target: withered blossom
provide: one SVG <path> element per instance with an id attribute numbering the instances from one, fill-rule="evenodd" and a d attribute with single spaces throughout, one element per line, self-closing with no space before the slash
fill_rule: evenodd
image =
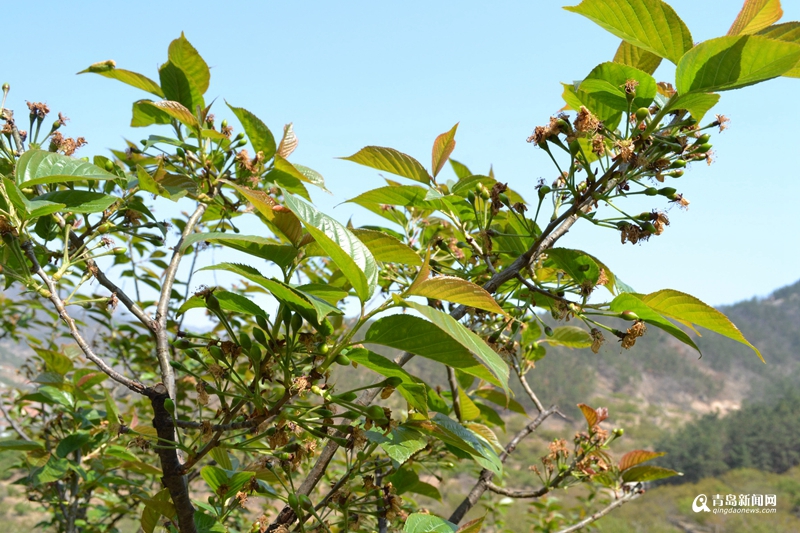
<path id="1" fill-rule="evenodd" d="M 579 132 L 586 133 L 594 133 L 600 128 L 600 120 L 584 106 L 581 106 L 579 111 L 573 124 L 575 129 Z"/>

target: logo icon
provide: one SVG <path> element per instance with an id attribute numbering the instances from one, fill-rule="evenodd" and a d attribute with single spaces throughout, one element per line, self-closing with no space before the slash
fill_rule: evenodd
<path id="1" fill-rule="evenodd" d="M 699 494 L 694 500 L 692 504 L 692 510 L 696 513 L 701 511 L 710 512 L 710 510 L 707 504 L 707 498 L 705 494 Z"/>

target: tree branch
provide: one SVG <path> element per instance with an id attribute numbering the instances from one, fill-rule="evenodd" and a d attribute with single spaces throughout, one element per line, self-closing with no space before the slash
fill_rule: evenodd
<path id="1" fill-rule="evenodd" d="M 189 217 L 178 242 L 173 249 L 173 254 L 165 274 L 156 312 L 156 327 L 155 331 L 156 341 L 156 354 L 159 362 L 162 380 L 166 387 L 170 398 L 176 399 L 176 390 L 174 373 L 170 363 L 170 348 L 166 328 L 169 302 L 171 298 L 172 289 L 180 262 L 184 254 L 181 250 L 181 246 L 186 238 L 193 232 L 196 225 L 205 212 L 207 206 L 203 203 L 199 203 L 193 214 Z"/>
<path id="2" fill-rule="evenodd" d="M 589 525 L 618 507 L 641 496 L 644 491 L 641 486 L 641 484 L 638 484 L 621 497 L 615 500 L 607 506 L 581 521 L 567 528 L 561 530 L 557 533 L 571 533 L 579 530 Z"/>
<path id="3" fill-rule="evenodd" d="M 59 296 L 56 285 L 41 267 L 33 249 L 33 244 L 30 240 L 22 244 L 25 254 L 32 265 L 31 272 L 37 275 L 45 284 L 49 293 L 48 297 L 53 304 L 59 316 L 67 325 L 71 335 L 85 355 L 102 371 L 114 380 L 133 391 L 147 396 L 151 395 L 149 390 L 139 382 L 128 378 L 119 373 L 109 366 L 104 360 L 97 356 L 78 330 L 74 321 L 67 312 L 64 303 Z"/>
<path id="4" fill-rule="evenodd" d="M 3 404 L 2 400 L 0 400 L 0 411 L 11 427 L 17 434 L 22 440 L 29 442 L 34 442 L 25 432 L 22 428 L 10 415 Z"/>
<path id="5" fill-rule="evenodd" d="M 495 473 L 483 468 L 477 482 L 467 496 L 453 513 L 449 519 L 451 523 L 458 524 L 469 511 L 477 502 L 486 490 Z M 550 416 L 558 412 L 558 408 L 555 405 L 543 411 L 532 421 L 518 432 L 506 446 L 504 451 L 499 456 L 501 463 L 505 462 L 510 454 L 515 450 L 517 446 L 522 440 L 533 432 Z"/>
<path id="6" fill-rule="evenodd" d="M 454 367 L 447 366 L 447 375 L 452 397 L 454 412 L 458 421 L 462 422 L 461 405 L 459 394 L 459 389 Z"/>
<path id="7" fill-rule="evenodd" d="M 519 363 L 514 359 L 513 366 L 516 374 L 525 391 L 536 407 L 539 412 L 540 413 L 544 411 L 544 408 L 537 396 L 530 387 L 527 381 Z"/>

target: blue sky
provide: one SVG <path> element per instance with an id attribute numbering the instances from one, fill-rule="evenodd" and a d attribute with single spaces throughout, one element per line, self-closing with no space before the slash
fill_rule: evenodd
<path id="1" fill-rule="evenodd" d="M 65 133 L 85 136 L 90 144 L 77 154 L 85 157 L 121 147 L 123 137 L 137 140 L 153 133 L 129 128 L 131 102 L 148 95 L 109 79 L 74 73 L 99 60 L 114 59 L 119 67 L 137 71 L 156 79 L 169 42 L 183 31 L 213 69 L 207 102 L 217 96 L 216 115 L 227 116 L 222 99 L 258 114 L 278 137 L 284 124 L 292 121 L 301 144 L 291 159 L 323 173 L 333 196 L 311 191 L 320 208 L 344 221 L 352 216 L 356 225 L 375 221 L 365 210 L 339 202 L 384 183 L 377 172 L 335 158 L 349 155 L 366 145 L 390 146 L 411 154 L 428 166 L 433 138 L 460 121 L 454 158 L 483 174 L 493 165 L 496 176 L 531 200 L 538 177 L 552 182 L 556 174 L 544 153 L 524 141 L 531 131 L 562 107 L 560 83 L 582 78 L 598 63 L 611 59 L 619 41 L 584 18 L 561 9 L 567 2 L 202 2 L 118 2 L 44 3 L 35 10 L 21 2 L 4 5 L 4 34 L 9 46 L 0 61 L 0 80 L 13 86 L 7 106 L 22 114 L 26 100 L 43 101 L 72 118 Z M 730 129 L 713 139 L 717 162 L 710 167 L 697 165 L 674 185 L 692 201 L 689 211 L 670 210 L 671 225 L 665 234 L 639 246 L 621 245 L 617 233 L 576 227 L 561 243 L 599 256 L 621 279 L 642 293 L 669 287 L 691 293 L 711 304 L 726 304 L 767 292 L 800 279 L 800 218 L 795 213 L 800 190 L 798 165 L 790 158 L 799 152 L 795 129 L 800 113 L 793 97 L 800 91 L 800 79 L 777 79 L 755 87 L 725 93 L 714 111 L 731 117 Z M 698 41 L 725 34 L 741 4 L 734 0 L 671 1 Z M 800 2 L 786 2 L 784 20 L 800 20 Z M 672 73 L 666 64 L 655 75 L 669 82 Z"/>

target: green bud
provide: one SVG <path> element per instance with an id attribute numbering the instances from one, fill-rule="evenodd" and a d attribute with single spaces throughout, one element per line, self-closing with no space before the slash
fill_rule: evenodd
<path id="1" fill-rule="evenodd" d="M 319 409 L 313 412 L 321 418 L 330 418 L 334 416 L 334 414 L 331 410 L 327 409 Z"/>
<path id="2" fill-rule="evenodd" d="M 678 160 L 673 161 L 669 168 L 673 169 L 680 168 L 684 168 L 686 165 L 686 161 L 682 159 L 678 159 Z"/>
<path id="3" fill-rule="evenodd" d="M 186 350 L 192 347 L 192 343 L 188 340 L 184 338 L 178 338 L 173 344 L 174 347 L 179 350 Z"/>
<path id="4" fill-rule="evenodd" d="M 339 354 L 336 358 L 336 363 L 343 366 L 347 366 L 351 364 L 351 361 L 349 357 L 343 354 Z"/>
<path id="5" fill-rule="evenodd" d="M 213 312 L 217 313 L 221 313 L 221 307 L 219 302 L 217 298 L 212 294 L 214 293 L 209 293 L 205 299 L 206 307 Z"/>
<path id="6" fill-rule="evenodd" d="M 677 191 L 675 188 L 671 187 L 664 187 L 666 188 L 659 189 L 658 194 L 669 198 L 673 196 Z"/>
<path id="7" fill-rule="evenodd" d="M 339 416 L 348 420 L 354 420 L 360 417 L 362 415 L 356 411 L 347 411 L 337 416 Z"/>
<path id="8" fill-rule="evenodd" d="M 164 402 L 164 406 L 166 410 L 170 413 L 174 413 L 175 409 L 175 405 L 173 400 L 170 398 L 166 398 Z"/>
<path id="9" fill-rule="evenodd" d="M 216 345 L 212 345 L 208 347 L 208 348 L 209 353 L 212 357 L 213 358 L 218 361 L 223 359 L 224 355 L 220 347 Z"/>
<path id="10" fill-rule="evenodd" d="M 544 329 L 544 332 L 547 337 L 552 337 L 553 333 L 553 331 L 551 327 L 550 326 L 546 326 Z"/>
<path id="11" fill-rule="evenodd" d="M 186 350 L 185 349 L 184 354 L 189 358 L 202 363 L 202 359 L 198 353 L 194 348 L 190 348 Z"/>
<path id="12" fill-rule="evenodd" d="M 224 119 L 221 123 L 221 127 L 224 128 L 226 128 L 228 126 L 228 122 L 227 119 Z"/>
<path id="13" fill-rule="evenodd" d="M 699 136 L 695 142 L 695 144 L 699 145 L 708 143 L 710 141 L 711 135 L 707 133 L 706 133 Z"/>
<path id="14" fill-rule="evenodd" d="M 321 396 L 323 393 L 322 389 L 317 385 L 313 385 L 310 389 L 313 394 Z"/>
<path id="15" fill-rule="evenodd" d="M 403 383 L 403 379 L 397 376 L 393 376 L 388 378 L 384 381 L 385 386 L 396 388 L 398 386 Z"/>
<path id="16" fill-rule="evenodd" d="M 291 324 L 291 329 L 294 334 L 298 333 L 302 327 L 303 323 L 303 319 L 301 315 L 296 313 L 292 315 Z"/>
<path id="17" fill-rule="evenodd" d="M 645 195 L 650 196 L 654 196 L 658 194 L 658 190 L 657 189 L 653 187 L 649 187 L 644 191 Z"/>
<path id="18" fill-rule="evenodd" d="M 51 129 L 53 131 L 58 130 L 61 126 L 62 125 L 60 120 L 57 120 L 53 122 Z"/>
<path id="19" fill-rule="evenodd" d="M 580 149 L 580 145 L 579 141 L 576 139 L 569 143 L 569 150 L 570 154 L 574 157 L 575 156 L 579 153 Z"/>
<path id="20" fill-rule="evenodd" d="M 240 333 L 239 343 L 241 347 L 245 350 L 249 352 L 252 346 L 252 341 L 248 335 L 244 333 Z"/>
<path id="21" fill-rule="evenodd" d="M 260 315 L 256 315 L 256 321 L 260 328 L 264 330 L 268 330 L 269 328 L 266 318 Z"/>
<path id="22" fill-rule="evenodd" d="M 657 230 L 654 225 L 650 222 L 646 222 L 642 224 L 641 223 L 641 228 L 645 231 L 649 233 L 654 234 L 658 231 Z"/>
<path id="23" fill-rule="evenodd" d="M 624 319 L 625 320 L 634 321 L 639 319 L 639 316 L 634 312 L 629 310 L 625 310 L 619 314 L 620 318 Z"/>
<path id="24" fill-rule="evenodd" d="M 617 437 L 622 437 L 624 434 L 624 429 L 622 428 L 616 428 L 613 430 L 613 434 Z"/>
<path id="25" fill-rule="evenodd" d="M 477 187 L 480 195 L 483 200 L 489 200 L 491 196 L 490 192 L 486 187 L 484 184 L 479 182 Z"/>
<path id="26" fill-rule="evenodd" d="M 510 204 L 510 200 L 508 196 L 504 193 L 501 193 L 498 198 L 503 205 L 509 206 Z"/>
<path id="27" fill-rule="evenodd" d="M 239 132 L 234 138 L 234 141 L 238 141 L 243 140 L 245 136 L 243 132 Z"/>
<path id="28" fill-rule="evenodd" d="M 253 336 L 257 342 L 264 346 L 264 347 L 268 347 L 268 344 L 265 332 L 259 328 L 254 328 L 252 332 Z"/>
<path id="29" fill-rule="evenodd" d="M 679 169 L 672 172 L 665 174 L 673 178 L 679 178 L 684 175 L 684 171 Z"/>
<path id="30" fill-rule="evenodd" d="M 467 197 L 468 201 L 470 204 L 474 204 L 476 199 L 475 193 L 474 192 L 470 190 L 469 192 L 468 190 Z"/>
<path id="31" fill-rule="evenodd" d="M 566 120 L 562 119 L 558 119 L 555 124 L 565 133 L 569 133 L 572 129 L 571 125 Z"/>
<path id="32" fill-rule="evenodd" d="M 2 86 L 2 90 L 4 94 L 7 94 L 10 90 L 10 86 L 8 83 L 4 83 Z"/>
<path id="33" fill-rule="evenodd" d="M 249 351 L 250 358 L 254 361 L 258 362 L 262 360 L 263 354 L 261 347 L 257 344 L 253 344 Z"/>
<path id="34" fill-rule="evenodd" d="M 236 141 L 235 147 L 243 147 L 247 145 L 247 141 L 244 139 L 242 139 L 237 142 Z"/>
<path id="35" fill-rule="evenodd" d="M 298 511 L 297 510 L 299 506 L 299 499 L 297 495 L 293 493 L 288 495 L 287 502 L 290 508 L 296 511 Z"/>
<path id="36" fill-rule="evenodd" d="M 362 450 L 357 453 L 357 460 L 361 462 L 363 462 L 369 456 Z"/>
<path id="37" fill-rule="evenodd" d="M 638 122 L 642 122 L 643 121 L 650 116 L 650 112 L 648 108 L 647 107 L 643 107 L 636 110 L 635 115 Z"/>
<path id="38" fill-rule="evenodd" d="M 705 143 L 698 146 L 697 147 L 695 151 L 697 153 L 705 153 L 709 151 L 712 147 L 712 145 L 708 143 Z"/>
<path id="39" fill-rule="evenodd" d="M 340 400 L 349 402 L 353 401 L 358 397 L 357 393 L 350 391 L 349 391 L 336 396 L 335 398 Z"/>
<path id="40" fill-rule="evenodd" d="M 366 414 L 369 419 L 376 421 L 381 421 L 387 419 L 383 408 L 377 405 L 372 405 L 366 409 Z"/>
<path id="41" fill-rule="evenodd" d="M 538 195 L 540 199 L 542 198 L 552 190 L 550 186 L 544 185 L 538 191 Z"/>
<path id="42" fill-rule="evenodd" d="M 325 355 L 329 353 L 330 349 L 329 345 L 325 342 L 320 342 L 322 343 L 318 343 L 317 348 L 318 353 Z M 341 357 L 347 357 L 345 356 L 341 355 L 343 356 Z"/>
<path id="43" fill-rule="evenodd" d="M 310 499 L 307 495 L 300 495 L 299 500 L 300 506 L 305 510 L 309 510 L 311 509 L 313 505 L 311 500 Z"/>
<path id="44" fill-rule="evenodd" d="M 113 254 L 119 256 L 124 255 L 127 253 L 127 249 L 123 247 L 114 247 L 112 251 Z"/>

